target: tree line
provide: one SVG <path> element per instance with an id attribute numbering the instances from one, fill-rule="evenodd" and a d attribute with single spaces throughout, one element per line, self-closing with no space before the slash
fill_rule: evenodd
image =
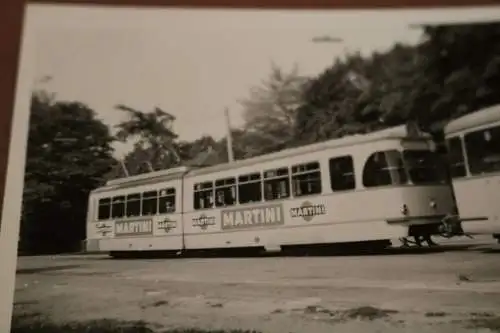
<path id="1" fill-rule="evenodd" d="M 273 152 L 287 148 L 357 133 L 364 133 L 413 121 L 423 129 L 439 136 L 444 124 L 451 119 L 500 102 L 500 42 L 500 23 L 463 25 L 423 26 L 421 41 L 415 45 L 396 44 L 386 52 L 377 52 L 368 56 L 352 53 L 341 59 L 332 59 L 332 65 L 315 77 L 302 77 L 297 67 L 287 72 L 273 65 L 269 77 L 251 90 L 246 98 L 240 101 L 244 111 L 245 125 L 231 131 L 234 158 L 238 160 Z M 93 189 L 104 184 L 109 179 L 185 165 L 203 166 L 228 162 L 226 138 L 217 140 L 207 135 L 191 142 L 179 140 L 175 130 L 175 110 L 138 110 L 126 105 L 115 107 L 129 115 L 128 119 L 116 125 L 116 133 L 96 117 L 96 112 L 83 102 L 58 100 L 56 96 L 40 90 L 34 92 L 32 97 L 20 237 L 20 250 L 29 253 L 53 253 L 79 250 L 81 242 L 85 237 L 85 224 L 88 194 Z M 112 142 L 133 140 L 134 146 L 121 163 L 113 155 Z"/>

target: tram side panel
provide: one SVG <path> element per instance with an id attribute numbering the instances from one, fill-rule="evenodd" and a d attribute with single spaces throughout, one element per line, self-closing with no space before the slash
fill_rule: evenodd
<path id="1" fill-rule="evenodd" d="M 97 243 L 100 251 L 116 252 L 123 251 L 172 250 L 179 250 L 183 248 L 182 204 L 181 200 L 182 186 L 182 181 L 179 179 L 153 185 L 147 185 L 101 193 L 91 197 L 96 207 L 88 224 L 87 244 Z"/>
<path id="2" fill-rule="evenodd" d="M 499 214 L 494 212 L 500 201 L 498 189 L 500 189 L 500 176 L 495 177 L 459 179 L 453 179 L 453 184 L 458 210 L 460 217 L 463 221 L 463 226 L 464 232 L 471 235 L 478 234 L 485 234 L 500 233 L 500 225 Z M 491 191 L 493 184 L 496 184 L 497 191 Z"/>
<path id="3" fill-rule="evenodd" d="M 390 224 L 388 220 L 401 219 L 408 216 L 401 209 L 405 203 L 409 203 L 413 212 L 417 212 L 416 206 L 424 205 L 424 209 L 419 211 L 420 214 L 428 214 L 430 196 L 428 191 L 409 186 L 396 186 L 390 183 L 379 186 L 363 187 L 363 172 L 366 160 L 376 152 L 398 149 L 400 145 L 399 141 L 389 140 L 359 146 L 318 152 L 266 163 L 259 166 L 247 167 L 238 170 L 188 177 L 185 182 L 185 192 L 186 212 L 185 216 L 186 248 L 207 248 L 263 246 L 272 248 L 281 245 L 350 242 L 391 239 L 408 236 L 410 223 Z M 204 210 L 195 201 L 205 198 L 203 194 L 195 195 L 193 191 L 205 192 L 209 197 L 214 195 L 211 182 L 246 175 L 256 174 L 270 170 L 274 172 L 268 179 L 265 173 L 260 174 L 264 181 L 261 185 L 263 198 L 269 195 L 266 190 L 267 186 L 273 186 L 285 197 L 266 201 L 262 199 L 253 203 L 239 204 L 212 208 L 213 200 L 206 200 Z M 309 195 L 298 195 L 295 191 L 299 185 L 294 185 L 301 175 L 294 175 L 294 170 L 298 172 L 301 166 L 313 164 L 319 162 L 321 174 L 321 190 Z M 282 177 L 290 179 L 279 185 L 279 170 L 288 169 L 290 175 Z M 436 221 L 428 219 L 420 223 L 432 223 Z M 432 191 L 437 201 L 441 201 L 436 192 Z M 425 199 L 423 205 L 417 200 L 421 197 Z M 445 197 L 446 190 L 440 189 Z"/>
<path id="4" fill-rule="evenodd" d="M 465 232 L 469 234 L 500 234 L 500 122 L 499 106 L 496 106 L 475 112 L 451 122 L 446 129 L 446 136 L 452 181 L 457 203 L 458 212 Z"/>

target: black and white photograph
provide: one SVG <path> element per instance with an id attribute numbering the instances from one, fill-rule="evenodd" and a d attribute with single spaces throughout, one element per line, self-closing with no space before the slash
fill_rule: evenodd
<path id="1" fill-rule="evenodd" d="M 22 189 L 5 192 L 8 209 L 19 210 L 19 240 L 11 332 L 283 333 L 448 332 L 500 332 L 500 7 L 394 10 L 244 10 L 33 5 L 26 11 L 21 78 L 29 87 L 29 106 L 13 125 L 13 135 L 25 136 L 26 145 L 16 149 L 18 154 L 25 154 Z"/>

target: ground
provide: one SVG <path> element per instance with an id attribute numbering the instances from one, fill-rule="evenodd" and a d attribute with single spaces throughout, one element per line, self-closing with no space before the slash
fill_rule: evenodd
<path id="1" fill-rule="evenodd" d="M 26 316 L 40 313 L 56 322 L 93 320 L 103 318 L 125 320 L 143 320 L 160 330 L 176 327 L 200 327 L 206 329 L 251 329 L 268 333 L 377 332 L 500 332 L 500 253 L 492 238 L 473 240 L 474 246 L 467 248 L 445 245 L 446 251 L 412 251 L 402 253 L 395 251 L 386 254 L 300 257 L 151 259 L 147 260 L 111 260 L 104 256 L 55 256 L 19 258 L 15 297 L 14 314 Z"/>

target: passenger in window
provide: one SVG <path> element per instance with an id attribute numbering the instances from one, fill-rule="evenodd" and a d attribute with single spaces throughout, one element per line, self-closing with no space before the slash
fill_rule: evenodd
<path id="1" fill-rule="evenodd" d="M 166 212 L 169 213 L 173 211 L 173 206 L 171 202 L 168 201 L 165 203 L 166 207 Z"/>
<path id="2" fill-rule="evenodd" d="M 226 206 L 224 195 L 224 193 L 222 191 L 217 193 L 217 206 Z"/>

